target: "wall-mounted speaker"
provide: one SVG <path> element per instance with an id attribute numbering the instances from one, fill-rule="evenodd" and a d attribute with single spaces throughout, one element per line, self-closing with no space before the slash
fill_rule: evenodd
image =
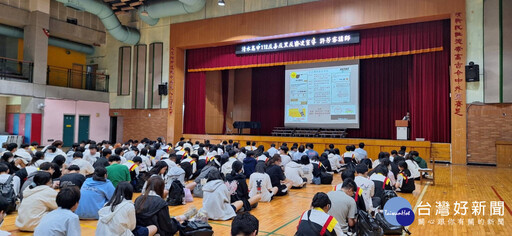
<path id="1" fill-rule="evenodd" d="M 466 76 L 466 82 L 475 82 L 479 81 L 479 65 L 475 65 L 474 62 L 471 61 L 465 68 Z"/>
<path id="2" fill-rule="evenodd" d="M 168 88 L 167 83 L 163 84 L 158 85 L 158 95 L 168 95 Z"/>

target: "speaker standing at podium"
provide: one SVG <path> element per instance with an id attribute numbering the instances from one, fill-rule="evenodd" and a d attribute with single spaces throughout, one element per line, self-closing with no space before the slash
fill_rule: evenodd
<path id="1" fill-rule="evenodd" d="M 405 120 L 410 121 L 410 112 L 407 112 L 407 113 L 403 118 L 402 120 Z"/>
<path id="2" fill-rule="evenodd" d="M 397 140 L 408 140 L 410 136 L 409 124 L 410 120 L 410 112 L 406 112 L 408 113 L 401 119 L 403 120 L 396 120 L 395 123 L 397 130 L 396 136 Z"/>

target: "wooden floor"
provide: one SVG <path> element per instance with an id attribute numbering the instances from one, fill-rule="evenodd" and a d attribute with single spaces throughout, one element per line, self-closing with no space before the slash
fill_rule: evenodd
<path id="1" fill-rule="evenodd" d="M 409 228 L 413 235 L 512 235 L 512 213 L 510 209 L 512 202 L 512 180 L 509 173 L 512 169 L 505 168 L 470 166 L 443 165 L 439 164 L 436 168 L 436 185 L 433 186 L 429 184 L 420 185 L 418 180 L 416 191 L 412 194 L 398 194 L 411 202 L 416 214 L 415 222 Z M 314 194 L 320 191 L 330 191 L 332 187 L 325 185 L 308 185 L 305 189 L 293 190 L 287 196 L 275 198 L 271 203 L 260 203 L 258 207 L 250 212 L 260 220 L 260 235 L 294 235 L 299 217 L 304 210 L 308 209 Z M 229 235 L 231 221 L 210 221 L 216 235 Z M 18 231 L 14 225 L 16 214 L 12 214 L 7 217 L 1 229 L 12 232 L 12 235 L 29 235 L 31 234 Z M 490 201 L 505 201 L 504 216 L 490 216 Z M 468 201 L 468 208 L 466 216 L 454 216 L 453 207 L 455 201 Z M 472 201 L 486 201 L 485 216 L 472 216 Z M 202 203 L 200 199 L 194 199 L 195 201 L 184 206 L 170 207 L 170 215 L 179 215 L 193 204 L 199 209 Z M 449 216 L 444 217 L 436 214 L 436 201 L 447 201 L 450 205 Z M 81 221 L 82 235 L 94 235 L 97 221 Z M 419 216 L 415 207 L 420 201 L 431 204 L 430 216 Z M 336 175 L 332 184 L 339 184 L 340 176 Z M 470 220 L 474 219 L 474 225 L 467 225 Z M 460 224 L 459 219 L 463 220 L 463 225 Z M 422 226 L 420 221 L 425 222 Z"/>

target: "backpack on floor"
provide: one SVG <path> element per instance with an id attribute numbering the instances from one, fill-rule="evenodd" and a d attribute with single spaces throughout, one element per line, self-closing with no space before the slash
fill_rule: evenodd
<path id="1" fill-rule="evenodd" d="M 375 219 L 378 225 L 383 229 L 383 233 L 386 235 L 401 235 L 403 232 L 404 227 L 402 226 L 398 226 L 391 224 L 387 221 L 382 213 L 377 213 L 375 217 Z"/>
<path id="2" fill-rule="evenodd" d="M 331 184 L 333 180 L 333 175 L 330 174 L 325 172 L 321 172 L 320 175 L 321 184 Z"/>
<path id="3" fill-rule="evenodd" d="M 179 205 L 183 205 L 185 194 L 184 190 L 184 186 L 182 184 L 179 180 L 174 180 L 171 185 L 170 189 L 169 190 L 167 201 L 168 205 L 173 206 Z"/>
<path id="4" fill-rule="evenodd" d="M 383 195 L 382 193 L 381 203 L 382 209 L 385 206 L 386 202 L 392 198 L 397 197 L 398 197 L 395 191 L 393 190 L 384 190 Z"/>
<path id="5" fill-rule="evenodd" d="M 213 230 L 211 226 L 207 223 L 200 221 L 184 221 L 179 227 L 179 235 L 182 236 L 209 236 L 213 235 Z"/>
<path id="6" fill-rule="evenodd" d="M 357 218 L 356 229 L 357 235 L 362 236 L 379 236 L 383 235 L 383 230 L 375 220 L 375 219 L 370 216 L 366 211 L 360 210 L 359 209 Z"/>
<path id="7" fill-rule="evenodd" d="M 16 203 L 18 199 L 15 193 L 12 181 L 14 176 L 12 175 L 11 174 L 5 183 L 0 183 L 0 192 L 2 196 L 3 197 L 7 200 L 8 204 L 7 210 L 4 212 L 9 213 L 16 209 Z"/>

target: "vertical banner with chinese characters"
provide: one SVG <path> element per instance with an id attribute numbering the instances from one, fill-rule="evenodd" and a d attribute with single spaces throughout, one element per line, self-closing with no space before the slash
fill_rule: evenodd
<path id="1" fill-rule="evenodd" d="M 169 81 L 168 108 L 167 131 L 168 140 L 174 142 L 181 137 L 183 129 L 182 120 L 183 111 L 184 89 L 184 80 L 185 74 L 183 68 L 185 68 L 183 59 L 185 50 L 180 48 L 172 47 L 172 42 L 169 51 Z"/>
<path id="2" fill-rule="evenodd" d="M 466 112 L 466 87 L 465 76 L 466 54 L 466 33 L 465 12 L 456 12 L 451 15 L 451 41 L 451 64 L 450 68 L 451 72 L 450 78 L 451 96 L 451 122 L 452 126 L 451 130 L 452 152 L 452 163 L 457 164 L 466 164 Z"/>

